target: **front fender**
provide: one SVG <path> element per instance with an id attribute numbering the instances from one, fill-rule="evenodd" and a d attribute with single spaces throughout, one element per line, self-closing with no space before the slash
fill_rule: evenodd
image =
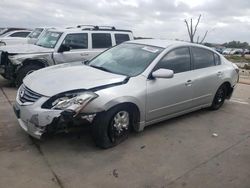
<path id="1" fill-rule="evenodd" d="M 24 65 L 24 64 L 32 61 L 36 61 L 40 62 L 44 64 L 44 66 L 47 66 L 54 63 L 50 63 L 52 62 L 52 59 L 51 54 L 47 54 L 47 53 L 45 54 L 37 54 L 21 55 L 17 55 L 9 56 L 9 59 L 13 65 Z"/>

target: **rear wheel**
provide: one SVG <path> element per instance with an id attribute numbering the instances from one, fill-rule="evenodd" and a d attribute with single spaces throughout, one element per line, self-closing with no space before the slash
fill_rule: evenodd
<path id="1" fill-rule="evenodd" d="M 131 109 L 124 105 L 122 105 L 113 108 L 104 113 L 101 113 L 96 116 L 94 121 L 93 123 L 92 132 L 94 140 L 97 146 L 103 148 L 109 148 L 117 145 L 128 138 L 129 133 L 131 128 L 132 118 L 130 110 Z"/>
<path id="2" fill-rule="evenodd" d="M 25 78 L 25 76 L 33 72 L 34 71 L 43 68 L 39 65 L 33 64 L 28 64 L 30 65 L 25 65 L 18 70 L 17 75 L 15 81 L 16 86 L 19 87 L 21 87 L 19 86 L 23 83 L 23 79 Z"/>
<path id="3" fill-rule="evenodd" d="M 210 109 L 215 110 L 217 110 L 223 105 L 227 95 L 227 90 L 228 92 L 226 85 L 221 85 L 217 91 L 214 97 L 213 102 L 210 108 Z"/>

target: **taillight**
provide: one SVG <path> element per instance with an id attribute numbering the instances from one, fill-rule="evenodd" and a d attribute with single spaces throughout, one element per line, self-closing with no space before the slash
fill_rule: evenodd
<path id="1" fill-rule="evenodd" d="M 232 64 L 233 66 L 238 75 L 237 82 L 239 82 L 239 69 L 237 65 L 233 63 Z"/>

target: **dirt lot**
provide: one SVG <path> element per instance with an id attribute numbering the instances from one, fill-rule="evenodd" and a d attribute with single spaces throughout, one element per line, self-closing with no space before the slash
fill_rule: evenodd
<path id="1" fill-rule="evenodd" d="M 107 150 L 102 150 L 95 147 L 90 136 L 88 128 L 79 133 L 64 134 L 53 137 L 41 142 L 31 139 L 19 127 L 11 106 L 16 94 L 16 89 L 9 86 L 9 83 L 1 78 L 0 85 L 0 187 L 46 188 L 55 187 L 132 187 L 160 188 L 165 187 L 211 188 L 232 187 L 249 188 L 250 182 L 250 85 L 239 84 L 231 100 L 226 102 L 222 109 L 215 111 L 202 110 L 149 127 L 143 132 L 139 134 L 132 134 L 127 141 L 114 148 Z M 213 132 L 219 135 L 213 137 Z"/>

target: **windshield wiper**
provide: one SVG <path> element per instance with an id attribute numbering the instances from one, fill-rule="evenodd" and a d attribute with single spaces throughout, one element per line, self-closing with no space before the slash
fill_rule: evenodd
<path id="1" fill-rule="evenodd" d="M 41 44 L 35 44 L 35 45 L 43 47 Z"/>
<path id="2" fill-rule="evenodd" d="M 108 69 L 107 69 L 103 67 L 93 65 L 89 65 L 89 66 L 103 71 L 113 73 L 113 72 Z"/>

